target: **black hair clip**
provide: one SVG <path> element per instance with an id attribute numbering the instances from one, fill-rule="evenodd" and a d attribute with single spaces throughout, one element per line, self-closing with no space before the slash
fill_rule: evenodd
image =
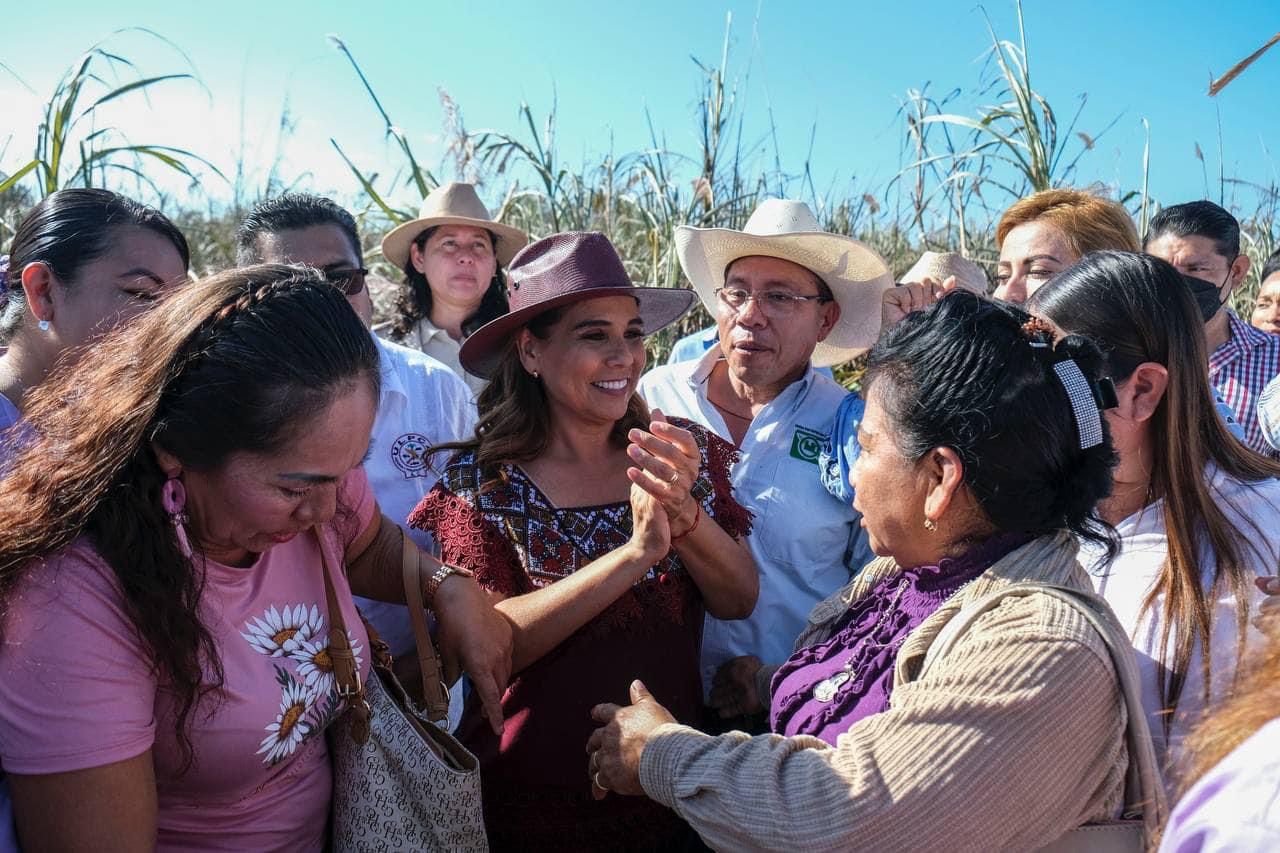
<path id="1" fill-rule="evenodd" d="M 1118 407 L 1118 398 L 1114 382 L 1111 378 L 1104 376 L 1097 380 L 1090 381 L 1089 386 L 1100 411 L 1104 411 Z"/>

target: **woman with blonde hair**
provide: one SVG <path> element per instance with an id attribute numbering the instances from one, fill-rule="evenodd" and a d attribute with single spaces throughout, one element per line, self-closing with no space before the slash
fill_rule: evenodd
<path id="1" fill-rule="evenodd" d="M 1000 251 L 994 298 L 1022 304 L 1046 281 L 1090 252 L 1104 250 L 1140 252 L 1139 237 L 1131 217 L 1123 205 L 1087 191 L 1061 188 L 1038 192 L 1019 200 L 1004 212 L 997 225 L 996 238 Z"/>
<path id="2" fill-rule="evenodd" d="M 1158 752 L 1176 767 L 1187 725 L 1229 692 L 1238 665 L 1256 634 L 1249 626 L 1262 597 L 1255 578 L 1272 574 L 1280 558 L 1280 464 L 1248 448 L 1216 414 L 1207 374 L 1203 316 L 1193 296 L 1192 284 L 1166 262 L 1148 255 L 1101 251 L 1086 257 L 1034 294 L 1028 307 L 1067 335 L 1083 335 L 1097 342 L 1106 355 L 1106 371 L 1116 384 L 1118 403 L 1106 416 L 1120 458 L 1111 495 L 1101 506 L 1102 516 L 1120 532 L 1121 550 L 1114 560 L 1093 549 L 1091 572 L 1097 592 L 1113 607 L 1135 644 L 1143 686 L 1143 698 Z"/>

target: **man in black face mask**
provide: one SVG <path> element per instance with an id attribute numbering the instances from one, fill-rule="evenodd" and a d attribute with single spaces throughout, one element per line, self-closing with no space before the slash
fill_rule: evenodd
<path id="1" fill-rule="evenodd" d="M 1280 373 L 1280 336 L 1264 334 L 1241 320 L 1225 303 L 1247 275 L 1250 265 L 1248 256 L 1240 253 L 1239 223 L 1228 211 L 1210 201 L 1198 201 L 1166 208 L 1153 219 L 1144 241 L 1144 250 L 1171 263 L 1187 278 L 1205 319 L 1209 380 L 1242 425 L 1245 442 L 1258 451 L 1273 456 L 1279 455 L 1266 441 L 1256 413 L 1259 398 L 1266 385 Z"/>

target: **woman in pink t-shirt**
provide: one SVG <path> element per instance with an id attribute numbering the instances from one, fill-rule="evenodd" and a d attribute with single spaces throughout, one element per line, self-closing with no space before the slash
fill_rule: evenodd
<path id="1" fill-rule="evenodd" d="M 32 433 L 0 487 L 0 762 L 10 779 L 19 833 L 26 845 L 53 849 L 316 850 L 325 846 L 332 780 L 324 729 L 345 710 L 335 691 L 321 553 L 348 572 L 332 579 L 359 668 L 367 674 L 371 649 L 350 594 L 403 602 L 399 527 L 382 519 L 362 471 L 378 392 L 378 357 L 373 342 L 340 293 L 313 271 L 263 265 L 218 275 L 179 290 L 140 320 L 102 340 L 94 357 L 34 392 L 27 413 Z M 499 695 L 510 667 L 510 629 L 469 578 L 424 558 L 424 581 L 438 619 L 447 677 L 465 668 L 500 729 Z"/>

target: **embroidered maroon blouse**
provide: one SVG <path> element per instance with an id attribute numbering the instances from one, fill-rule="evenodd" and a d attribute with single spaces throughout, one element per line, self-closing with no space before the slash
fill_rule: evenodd
<path id="1" fill-rule="evenodd" d="M 629 703 L 629 683 L 638 677 L 680 722 L 697 724 L 701 706 L 699 659 L 704 604 L 698 590 L 673 549 L 621 598 L 514 679 L 502 699 L 506 726 L 501 740 L 493 734 L 475 702 L 469 700 L 457 735 L 480 758 L 486 822 L 493 849 L 652 849 L 689 831 L 671 811 L 645 798 L 610 796 L 599 802 L 591 799 L 585 744 L 594 727 L 590 708 L 601 702 Z M 431 532 L 441 547 L 442 560 L 473 570 L 480 585 L 506 596 L 525 594 L 557 581 L 627 542 L 633 530 L 629 503 L 557 509 L 517 465 L 503 465 L 504 482 L 480 492 L 482 476 L 472 452 L 462 452 L 449 462 L 439 482 L 411 515 L 409 524 Z M 671 422 L 693 433 L 703 456 L 700 474 L 691 491 L 705 512 L 735 538 L 750 532 L 750 514 L 732 498 L 729 471 L 737 456 L 733 446 L 694 423 L 673 418 Z"/>

